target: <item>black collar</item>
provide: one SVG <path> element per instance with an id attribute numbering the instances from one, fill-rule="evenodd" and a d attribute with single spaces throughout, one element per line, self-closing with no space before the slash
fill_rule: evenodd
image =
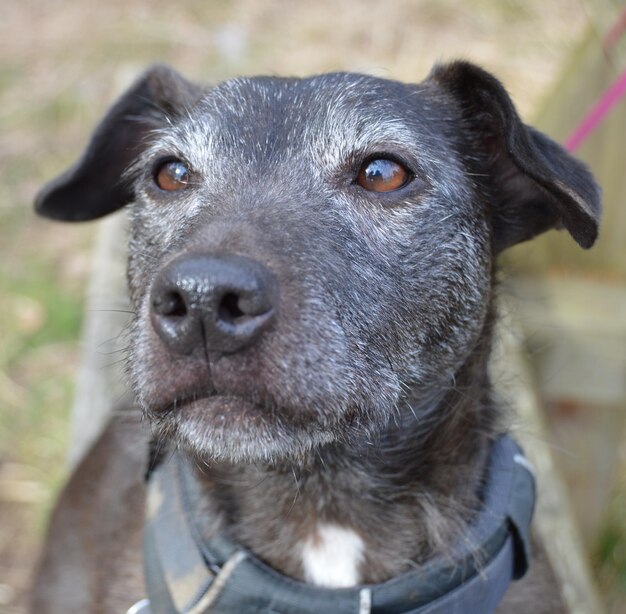
<path id="1" fill-rule="evenodd" d="M 532 472 L 519 446 L 506 434 L 492 444 L 483 496 L 484 504 L 468 531 L 454 548 L 452 557 L 434 557 L 416 569 L 379 584 L 342 589 L 323 588 L 295 580 L 272 569 L 243 547 L 219 535 L 206 541 L 201 537 L 189 513 L 186 484 L 191 473 L 186 460 L 178 453 L 162 464 L 151 475 L 148 486 L 148 508 L 144 534 L 144 564 L 148 598 L 132 607 L 128 614 L 234 614 L 316 614 L 323 612 L 338 614 L 446 614 L 458 612 L 487 614 L 494 611 L 512 581 L 525 575 L 529 562 L 529 529 L 535 503 L 535 487 Z"/>

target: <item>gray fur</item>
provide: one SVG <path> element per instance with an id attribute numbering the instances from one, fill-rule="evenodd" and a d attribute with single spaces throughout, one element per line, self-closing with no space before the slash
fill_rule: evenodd
<path id="1" fill-rule="evenodd" d="M 189 161 L 199 184 L 174 203 L 162 203 L 151 195 L 150 176 L 136 178 L 130 281 L 137 312 L 130 368 L 141 405 L 149 409 L 187 394 L 185 386 L 163 391 L 164 370 L 171 371 L 170 357 L 162 355 L 149 323 L 149 284 L 145 284 L 165 262 L 184 250 L 239 253 L 269 265 L 283 281 L 276 329 L 243 355 L 216 357 L 202 384 L 207 391 L 224 389 L 266 408 L 260 426 L 231 433 L 229 424 L 206 420 L 204 406 L 199 422 L 184 422 L 176 416 L 169 424 L 198 453 L 237 461 L 274 460 L 307 452 L 323 442 L 368 438 L 384 429 L 391 417 L 399 418 L 403 388 L 424 391 L 447 387 L 484 325 L 491 272 L 487 220 L 464 215 L 472 190 L 449 149 L 427 126 L 446 120 L 418 103 L 418 89 L 398 85 L 390 94 L 387 83 L 366 77 L 329 75 L 305 81 L 272 79 L 231 81 L 205 94 L 179 123 L 157 133 L 139 167 L 150 168 L 149 160 L 164 153 Z M 404 192 L 401 202 L 370 194 L 354 185 L 355 164 L 379 150 L 409 159 L 420 174 L 414 187 Z M 228 373 L 237 373 L 238 382 L 229 382 Z M 318 342 L 308 341 L 314 329 Z M 406 104 L 397 109 L 399 94 Z"/>
<path id="2" fill-rule="evenodd" d="M 362 582 L 376 582 L 392 577 L 445 549 L 458 536 L 480 503 L 478 496 L 488 442 L 503 430 L 502 409 L 493 402 L 487 369 L 494 312 L 494 259 L 501 248 L 563 223 L 583 245 L 594 239 L 599 211 L 598 190 L 584 167 L 522 125 L 504 91 L 492 76 L 461 62 L 439 68 L 419 86 L 350 74 L 329 74 L 308 79 L 242 78 L 204 89 L 187 83 L 174 103 L 169 92 L 181 78 L 158 66 L 133 91 L 150 90 L 151 104 L 142 115 L 129 98 L 120 102 L 100 126 L 100 135 L 124 125 L 137 153 L 118 170 L 124 187 L 93 213 L 77 210 L 79 198 L 72 200 L 78 177 L 97 181 L 89 167 L 102 151 L 97 134 L 82 164 L 45 191 L 37 206 L 47 215 L 81 220 L 133 201 L 128 281 L 135 312 L 127 365 L 139 405 L 149 418 L 157 439 L 179 446 L 198 461 L 196 511 L 206 521 L 205 531 L 223 530 L 278 569 L 299 579 L 303 576 L 299 547 L 320 520 L 354 528 L 365 541 L 366 555 L 360 570 Z M 150 325 L 150 291 L 159 271 L 185 252 L 250 257 L 272 271 L 280 286 L 275 324 L 252 345 L 237 353 L 198 352 L 173 356 Z M 361 164 L 372 156 L 400 159 L 412 172 L 415 179 L 395 193 L 369 193 L 354 182 Z M 193 171 L 193 185 L 179 193 L 163 193 L 153 184 L 155 162 L 165 156 L 185 160 Z M 486 92 L 489 101 L 474 109 L 476 92 Z"/>

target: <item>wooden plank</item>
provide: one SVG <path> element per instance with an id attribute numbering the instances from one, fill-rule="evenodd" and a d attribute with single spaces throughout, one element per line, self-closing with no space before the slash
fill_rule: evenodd
<path id="1" fill-rule="evenodd" d="M 124 350 L 126 343 L 124 332 L 130 318 L 130 308 L 127 296 L 125 266 L 126 256 L 127 212 L 122 211 L 100 222 L 92 264 L 92 268 L 87 295 L 82 336 L 82 355 L 76 381 L 76 392 L 71 418 L 71 432 L 68 462 L 71 468 L 76 465 L 100 433 L 112 410 L 129 394 L 123 367 Z"/>
<path id="2" fill-rule="evenodd" d="M 553 457 L 551 438 L 543 414 L 539 396 L 524 348 L 522 327 L 504 303 L 492 365 L 492 374 L 500 393 L 512 407 L 515 416 L 514 433 L 523 446 L 529 459 L 536 469 L 538 488 L 538 501 L 534 523 L 535 531 L 543 543 L 550 562 L 558 579 L 563 600 L 571 614 L 596 614 L 604 610 L 593 580 L 584 550 L 583 543 L 566 487 Z"/>
<path id="3" fill-rule="evenodd" d="M 619 450 L 626 432 L 626 284 L 561 276 L 513 279 L 504 287 L 518 297 L 513 308 L 524 334 L 526 349 L 532 356 L 536 383 L 550 423 L 552 440 L 558 450 L 555 458 L 571 491 L 577 517 L 587 544 L 591 547 L 595 545 L 605 518 L 606 507 L 616 475 Z"/>

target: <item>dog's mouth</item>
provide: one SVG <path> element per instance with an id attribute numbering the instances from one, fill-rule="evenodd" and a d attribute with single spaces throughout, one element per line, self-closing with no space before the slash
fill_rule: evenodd
<path id="1" fill-rule="evenodd" d="M 277 413 L 278 408 L 268 403 L 263 403 L 231 394 L 213 391 L 200 394 L 192 394 L 179 397 L 163 405 L 150 408 L 148 414 L 163 419 L 168 417 L 180 420 L 198 414 L 208 422 L 214 421 L 223 424 L 233 421 L 239 423 L 247 418 L 257 420 L 263 417 L 269 418 Z"/>
<path id="2" fill-rule="evenodd" d="M 154 424 L 187 449 L 206 459 L 240 462 L 275 461 L 291 458 L 300 458 L 316 446 L 333 441 L 335 430 L 331 425 L 325 425 L 313 411 L 296 411 L 271 404 L 228 394 L 212 393 L 202 395 L 191 395 L 174 400 L 158 409 L 154 407 L 147 410 Z"/>

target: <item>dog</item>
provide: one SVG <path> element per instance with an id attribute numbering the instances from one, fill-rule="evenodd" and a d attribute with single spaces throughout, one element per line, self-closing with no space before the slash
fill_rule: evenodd
<path id="1" fill-rule="evenodd" d="M 237 78 L 213 87 L 197 86 L 162 64 L 149 69 L 109 110 L 77 165 L 42 189 L 35 206 L 41 215 L 65 221 L 93 220 L 128 205 L 130 212 L 128 287 L 134 312 L 127 363 L 136 405 L 121 409 L 71 478 L 54 513 L 33 593 L 34 612 L 459 612 L 559 612 L 563 605 L 542 553 L 524 579 L 514 583 L 528 567 L 528 524 L 532 513 L 533 483 L 521 451 L 506 435 L 506 410 L 495 398 L 487 371 L 495 316 L 496 258 L 504 249 L 551 229 L 565 229 L 584 249 L 592 246 L 598 234 L 601 194 L 588 169 L 549 138 L 522 122 L 501 82 L 477 66 L 460 61 L 438 66 L 417 86 L 348 72 L 305 78 Z M 479 527 L 496 519 L 498 525 L 483 535 Z"/>

